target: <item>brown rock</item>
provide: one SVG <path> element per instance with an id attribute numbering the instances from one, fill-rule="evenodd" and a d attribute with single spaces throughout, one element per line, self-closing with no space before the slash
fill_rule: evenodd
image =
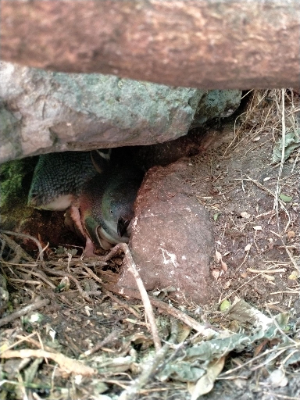
<path id="1" fill-rule="evenodd" d="M 115 1 L 111 0 L 92 1 L 80 0 L 73 1 L 33 0 L 1 0 L 1 59 L 22 64 L 59 71 L 74 72 L 98 72 L 177 86 L 205 88 L 271 88 L 299 86 L 299 37 L 300 5 L 299 0 L 246 1 L 226 0 L 180 0 L 174 1 L 140 0 Z"/>
<path id="2" fill-rule="evenodd" d="M 147 290 L 162 289 L 170 286 L 176 289 L 174 293 L 177 300 L 189 299 L 202 304 L 208 301 L 212 295 L 212 279 L 210 275 L 209 264 L 214 248 L 212 228 L 208 213 L 202 205 L 198 202 L 192 180 L 192 175 L 195 168 L 199 169 L 199 165 L 193 166 L 192 159 L 183 159 L 166 167 L 154 167 L 148 172 L 140 189 L 136 203 L 136 214 L 133 224 L 130 244 L 133 256 L 145 286 Z M 126 288 L 135 288 L 135 283 L 130 273 L 125 268 L 117 285 Z M 204 179 L 207 172 L 203 170 L 203 181 L 202 190 L 207 193 L 208 183 Z"/>

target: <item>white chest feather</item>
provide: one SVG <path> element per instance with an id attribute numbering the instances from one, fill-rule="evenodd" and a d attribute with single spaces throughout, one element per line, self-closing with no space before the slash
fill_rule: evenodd
<path id="1" fill-rule="evenodd" d="M 50 210 L 61 211 L 65 210 L 71 205 L 74 200 L 74 196 L 70 194 L 66 195 L 61 195 L 51 202 L 40 207 L 46 210 Z"/>

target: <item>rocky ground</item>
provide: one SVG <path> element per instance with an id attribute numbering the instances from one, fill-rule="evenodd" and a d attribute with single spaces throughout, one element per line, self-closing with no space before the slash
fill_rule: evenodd
<path id="1" fill-rule="evenodd" d="M 201 394 L 203 399 L 300 399 L 300 374 L 299 325 L 300 311 L 299 288 L 300 242 L 300 181 L 299 124 L 300 96 L 294 91 L 255 91 L 250 97 L 246 107 L 239 115 L 222 125 L 208 131 L 199 145 L 199 153 L 163 168 L 189 170 L 189 179 L 185 179 L 185 192 L 206 211 L 212 228 L 214 256 L 209 265 L 209 281 L 198 290 L 210 293 L 210 300 L 204 305 L 190 299 L 176 299 L 172 285 L 148 293 L 155 313 L 155 324 L 151 318 L 151 311 L 145 299 L 141 303 L 139 291 L 123 291 L 117 284 L 121 269 L 131 271 L 134 266 L 129 253 L 123 261 L 121 253 L 85 260 L 80 258 L 80 242 L 71 242 L 74 238 L 62 231 L 39 256 L 30 237 L 23 240 L 8 233 L 2 233 L 1 268 L 5 278 L 2 283 L 1 356 L 2 399 L 37 398 L 124 399 L 197 399 Z M 47 236 L 40 234 L 38 245 L 44 246 L 62 221 L 62 214 L 54 215 L 46 212 Z M 274 150 L 281 137 L 286 137 L 284 150 Z M 186 248 L 187 257 L 191 248 Z"/>

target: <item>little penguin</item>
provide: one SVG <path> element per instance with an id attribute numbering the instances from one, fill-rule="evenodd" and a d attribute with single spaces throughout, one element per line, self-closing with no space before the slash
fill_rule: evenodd
<path id="1" fill-rule="evenodd" d="M 28 197 L 28 205 L 40 209 L 61 211 L 66 209 L 77 200 L 81 192 L 82 186 L 90 179 L 97 174 L 99 174 L 99 169 L 104 170 L 108 164 L 110 157 L 110 149 L 103 149 L 94 151 L 97 155 L 98 159 L 98 173 L 96 170 L 92 161 L 90 152 L 69 152 L 45 154 L 40 156 L 35 169 Z"/>

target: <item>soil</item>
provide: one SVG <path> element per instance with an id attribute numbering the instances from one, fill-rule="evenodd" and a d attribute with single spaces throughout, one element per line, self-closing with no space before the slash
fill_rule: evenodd
<path id="1" fill-rule="evenodd" d="M 272 149 L 274 145 L 272 132 L 267 129 L 259 135 L 259 141 L 257 136 L 244 138 L 230 154 L 226 157 L 214 155 L 210 160 L 212 174 L 213 192 L 206 197 L 197 199 L 210 210 L 212 217 L 216 219 L 214 228 L 216 247 L 226 265 L 225 269 L 220 268 L 215 271 L 221 299 L 235 294 L 260 307 L 270 307 L 279 311 L 288 310 L 298 296 L 298 290 L 292 291 L 293 287 L 297 288 L 297 282 L 288 278 L 297 264 L 295 257 L 299 256 L 300 245 L 299 240 L 300 236 L 299 165 L 293 158 L 285 162 L 280 179 L 278 179 L 280 165 L 273 165 L 271 161 Z M 293 199 L 287 203 L 280 201 L 281 193 Z M 195 180 L 202 178 L 195 176 Z M 278 204 L 275 197 L 279 198 Z"/>
<path id="2" fill-rule="evenodd" d="M 211 267 L 215 288 L 219 294 L 213 303 L 201 307 L 195 304 L 173 305 L 197 321 L 218 331 L 249 332 L 253 329 L 248 323 L 227 317 L 220 307 L 233 304 L 237 298 L 243 299 L 254 308 L 271 318 L 281 314 L 289 317 L 289 331 L 280 333 L 280 338 L 266 339 L 227 353 L 224 369 L 212 381 L 211 391 L 200 398 L 213 400 L 242 399 L 300 399 L 300 355 L 292 364 L 285 364 L 276 346 L 287 337 L 292 343 L 293 356 L 299 353 L 300 323 L 299 279 L 300 257 L 300 148 L 294 150 L 285 162 L 272 162 L 273 149 L 284 131 L 299 129 L 300 96 L 295 92 L 285 90 L 284 105 L 281 90 L 267 91 L 255 91 L 251 96 L 244 111 L 216 129 L 210 129 L 202 141 L 200 154 L 190 158 L 195 167 L 190 183 L 195 186 L 201 185 L 202 175 L 197 174 L 196 166 L 206 162 L 210 169 L 211 192 L 197 197 L 198 201 L 208 209 L 214 222 L 216 257 Z M 152 338 L 141 301 L 111 293 L 106 285 L 115 280 L 123 259 L 118 255 L 108 262 L 95 258 L 84 262 L 67 247 L 64 239 L 59 250 L 37 263 L 26 253 L 20 253 L 8 239 L 8 235 L 2 235 L 2 270 L 6 278 L 9 301 L 3 306 L 4 318 L 12 311 L 46 299 L 50 300 L 47 306 L 22 317 L 18 316 L 1 327 L 1 349 L 15 349 L 12 358 L 3 356 L 0 372 L 4 390 L 1 398 L 6 399 L 37 398 L 107 399 L 112 398 L 191 399 L 186 381 L 173 378 L 156 380 L 156 374 L 161 368 L 161 360 L 141 385 L 139 394 L 125 394 L 124 390 L 142 376 L 154 351 Z M 83 361 L 82 365 L 97 369 L 92 375 L 86 370 L 70 373 L 64 362 L 55 364 L 43 354 L 22 356 L 20 349 L 43 350 Z M 179 343 L 184 343 L 185 349 L 195 341 L 195 331 L 179 323 L 179 333 L 163 363 L 172 365 L 178 353 Z M 160 338 L 165 343 L 172 340 L 172 318 L 169 313 L 155 306 L 155 314 Z M 284 371 L 286 380 L 273 382 L 270 377 L 274 369 Z M 168 288 L 153 295 L 168 304 Z M 282 110 L 286 112 L 282 126 Z"/>

